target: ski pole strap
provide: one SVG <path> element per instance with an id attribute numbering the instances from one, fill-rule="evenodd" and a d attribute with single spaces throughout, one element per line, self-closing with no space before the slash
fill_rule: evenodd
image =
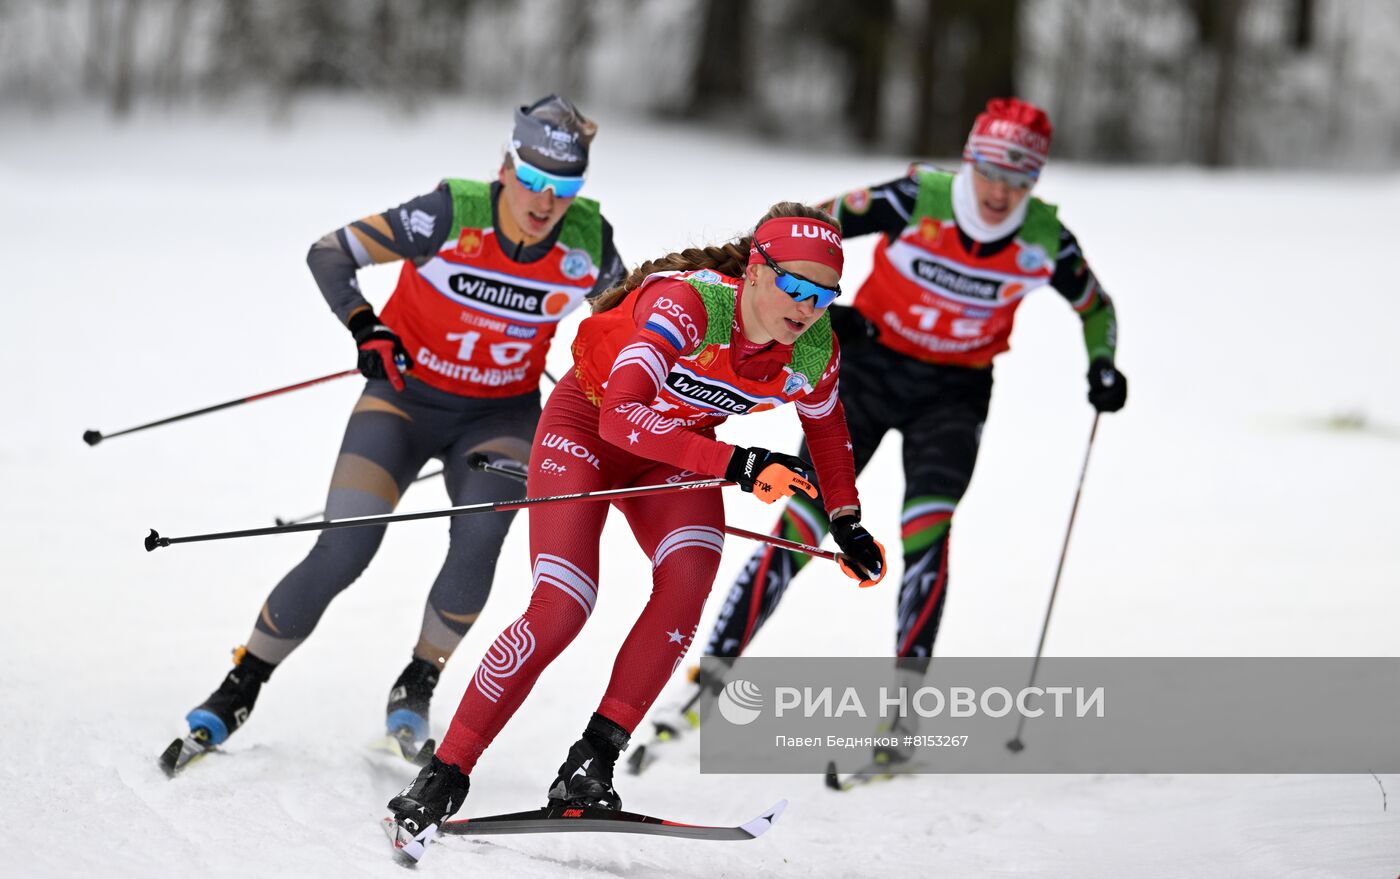
<path id="1" fill-rule="evenodd" d="M 633 487 L 533 498 L 502 502 L 490 502 L 408 513 L 370 515 L 318 522 L 312 522 L 176 537 L 163 537 L 153 528 L 144 541 L 146 551 L 176 544 L 309 531 L 317 531 L 384 524 L 395 522 L 514 510 L 536 506 L 589 501 L 612 500 L 699 489 L 720 488 L 734 483 L 716 478 L 683 483 Z"/>
<path id="2" fill-rule="evenodd" d="M 333 380 L 359 374 L 358 368 L 327 375 L 268 391 L 187 412 L 104 435 L 100 430 L 89 430 L 84 432 L 83 439 L 90 446 L 95 446 L 103 440 L 160 426 L 290 392 Z"/>

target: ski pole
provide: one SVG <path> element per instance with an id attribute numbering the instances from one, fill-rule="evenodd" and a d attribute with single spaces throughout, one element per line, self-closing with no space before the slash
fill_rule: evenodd
<path id="1" fill-rule="evenodd" d="M 488 464 L 488 459 L 479 453 L 474 453 L 468 457 L 468 463 L 471 468 L 510 476 L 523 482 L 525 478 L 524 472 Z M 298 517 L 285 519 L 281 517 L 274 517 L 274 523 L 279 526 L 303 523 L 324 515 L 324 510 Z M 443 467 L 421 474 L 411 481 L 410 485 L 440 476 L 444 473 Z"/>
<path id="2" fill-rule="evenodd" d="M 839 563 L 841 557 L 840 553 L 826 550 L 813 546 L 771 535 L 755 532 L 729 525 L 725 525 L 723 529 L 727 534 L 771 545 L 780 548 Z"/>
<path id="3" fill-rule="evenodd" d="M 276 516 L 274 520 L 276 525 L 280 526 L 303 523 L 315 519 L 324 515 L 324 510 L 290 519 L 284 519 Z M 439 469 L 421 474 L 411 481 L 410 485 L 442 475 L 444 469 L 440 468 Z"/>
<path id="4" fill-rule="evenodd" d="M 1094 442 L 1101 413 L 1096 412 L 1094 417 L 1081 471 L 1060 555 L 1038 644 L 1027 687 L 1027 690 L 1034 685 L 1045 642 L 1066 556 L 1087 470 L 1090 455 Z M 1020 713 L 1015 736 L 1005 746 L 1013 752 L 1020 752 L 1024 747 L 1021 737 L 1027 715 Z"/>
<path id="5" fill-rule="evenodd" d="M 772 545 L 781 548 L 819 558 L 839 562 L 840 558 L 839 553 L 828 551 L 816 547 L 774 536 L 726 525 L 722 528 L 728 534 Z M 490 463 L 485 455 L 474 454 L 468 457 L 468 466 L 480 471 L 509 477 L 523 482 L 528 477 L 524 470 Z"/>
<path id="6" fill-rule="evenodd" d="M 325 382 L 358 374 L 358 368 L 327 375 L 279 388 L 169 417 L 104 435 L 100 430 L 88 430 L 83 433 L 83 440 L 90 446 L 94 446 L 103 440 L 191 418 L 301 389 Z"/>
<path id="7" fill-rule="evenodd" d="M 699 489 L 718 488 L 735 484 L 727 480 L 717 478 L 676 484 L 644 486 L 586 492 L 500 502 L 488 502 L 409 513 L 368 515 L 334 520 L 201 534 L 179 537 L 163 537 L 153 528 L 143 542 L 148 553 L 156 548 L 175 544 L 308 531 L 317 531 L 384 524 L 395 522 L 514 510 L 536 506 L 588 501 L 612 500 Z"/>
<path id="8" fill-rule="evenodd" d="M 469 466 L 487 472 L 498 472 L 504 475 L 516 476 L 516 472 L 501 468 L 486 464 L 487 460 L 485 456 L 478 453 L 474 453 L 468 458 Z M 324 510 L 289 519 L 274 517 L 275 524 L 280 526 L 285 525 L 303 523 L 324 515 Z M 440 468 L 433 471 L 421 474 L 411 481 L 410 485 L 442 475 L 444 471 Z M 543 371 L 543 376 L 556 385 L 557 380 L 547 369 Z M 525 475 L 522 469 L 518 475 L 523 482 Z"/>

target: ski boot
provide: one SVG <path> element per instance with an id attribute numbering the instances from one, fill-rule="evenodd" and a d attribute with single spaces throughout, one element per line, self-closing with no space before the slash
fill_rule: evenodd
<path id="1" fill-rule="evenodd" d="M 234 665 L 218 688 L 200 705 L 185 716 L 191 732 L 182 739 L 177 739 L 161 754 L 160 765 L 172 777 L 191 762 L 221 744 L 249 718 L 262 685 L 266 683 L 276 666 L 256 657 L 241 646 L 234 650 Z"/>
<path id="2" fill-rule="evenodd" d="M 621 751 L 626 749 L 629 739 L 629 734 L 611 720 L 595 713 L 590 720 L 582 736 L 570 749 L 547 795 L 549 807 L 590 808 L 621 810 L 621 799 L 613 786 L 613 770 Z"/>
<path id="3" fill-rule="evenodd" d="M 395 850 L 415 862 L 421 860 L 427 845 L 435 836 L 441 824 L 460 809 L 469 791 L 470 779 L 456 766 L 445 762 L 433 756 L 411 784 L 388 802 L 387 807 L 391 813 L 391 818 L 385 819 L 386 826 L 393 831 L 391 837 Z"/>
<path id="4" fill-rule="evenodd" d="M 429 706 L 431 697 L 440 676 L 440 669 L 436 663 L 415 657 L 401 673 L 391 690 L 386 708 L 386 732 L 404 758 L 421 766 L 426 764 L 434 749 L 434 743 L 429 737 Z"/>
<path id="5" fill-rule="evenodd" d="M 207 731 L 209 742 L 214 746 L 220 745 L 249 718 L 262 685 L 267 682 L 275 667 L 250 653 L 244 645 L 234 650 L 234 665 L 218 688 L 199 706 L 188 713 L 186 719 L 193 733 L 201 729 Z"/>

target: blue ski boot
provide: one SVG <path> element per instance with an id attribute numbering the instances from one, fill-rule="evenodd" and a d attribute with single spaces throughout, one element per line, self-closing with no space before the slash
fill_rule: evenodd
<path id="1" fill-rule="evenodd" d="M 437 663 L 415 657 L 401 673 L 391 690 L 386 708 L 386 733 L 398 743 L 406 759 L 413 760 L 428 747 L 430 699 L 441 675 Z"/>

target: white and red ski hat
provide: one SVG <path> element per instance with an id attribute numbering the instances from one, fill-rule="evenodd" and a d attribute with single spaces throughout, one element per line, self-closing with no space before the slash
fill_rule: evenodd
<path id="1" fill-rule="evenodd" d="M 1047 114 L 1037 106 L 1014 97 L 988 100 L 985 111 L 977 116 L 965 146 L 963 160 L 969 162 L 986 162 L 1036 178 L 1048 158 L 1053 130 Z"/>

